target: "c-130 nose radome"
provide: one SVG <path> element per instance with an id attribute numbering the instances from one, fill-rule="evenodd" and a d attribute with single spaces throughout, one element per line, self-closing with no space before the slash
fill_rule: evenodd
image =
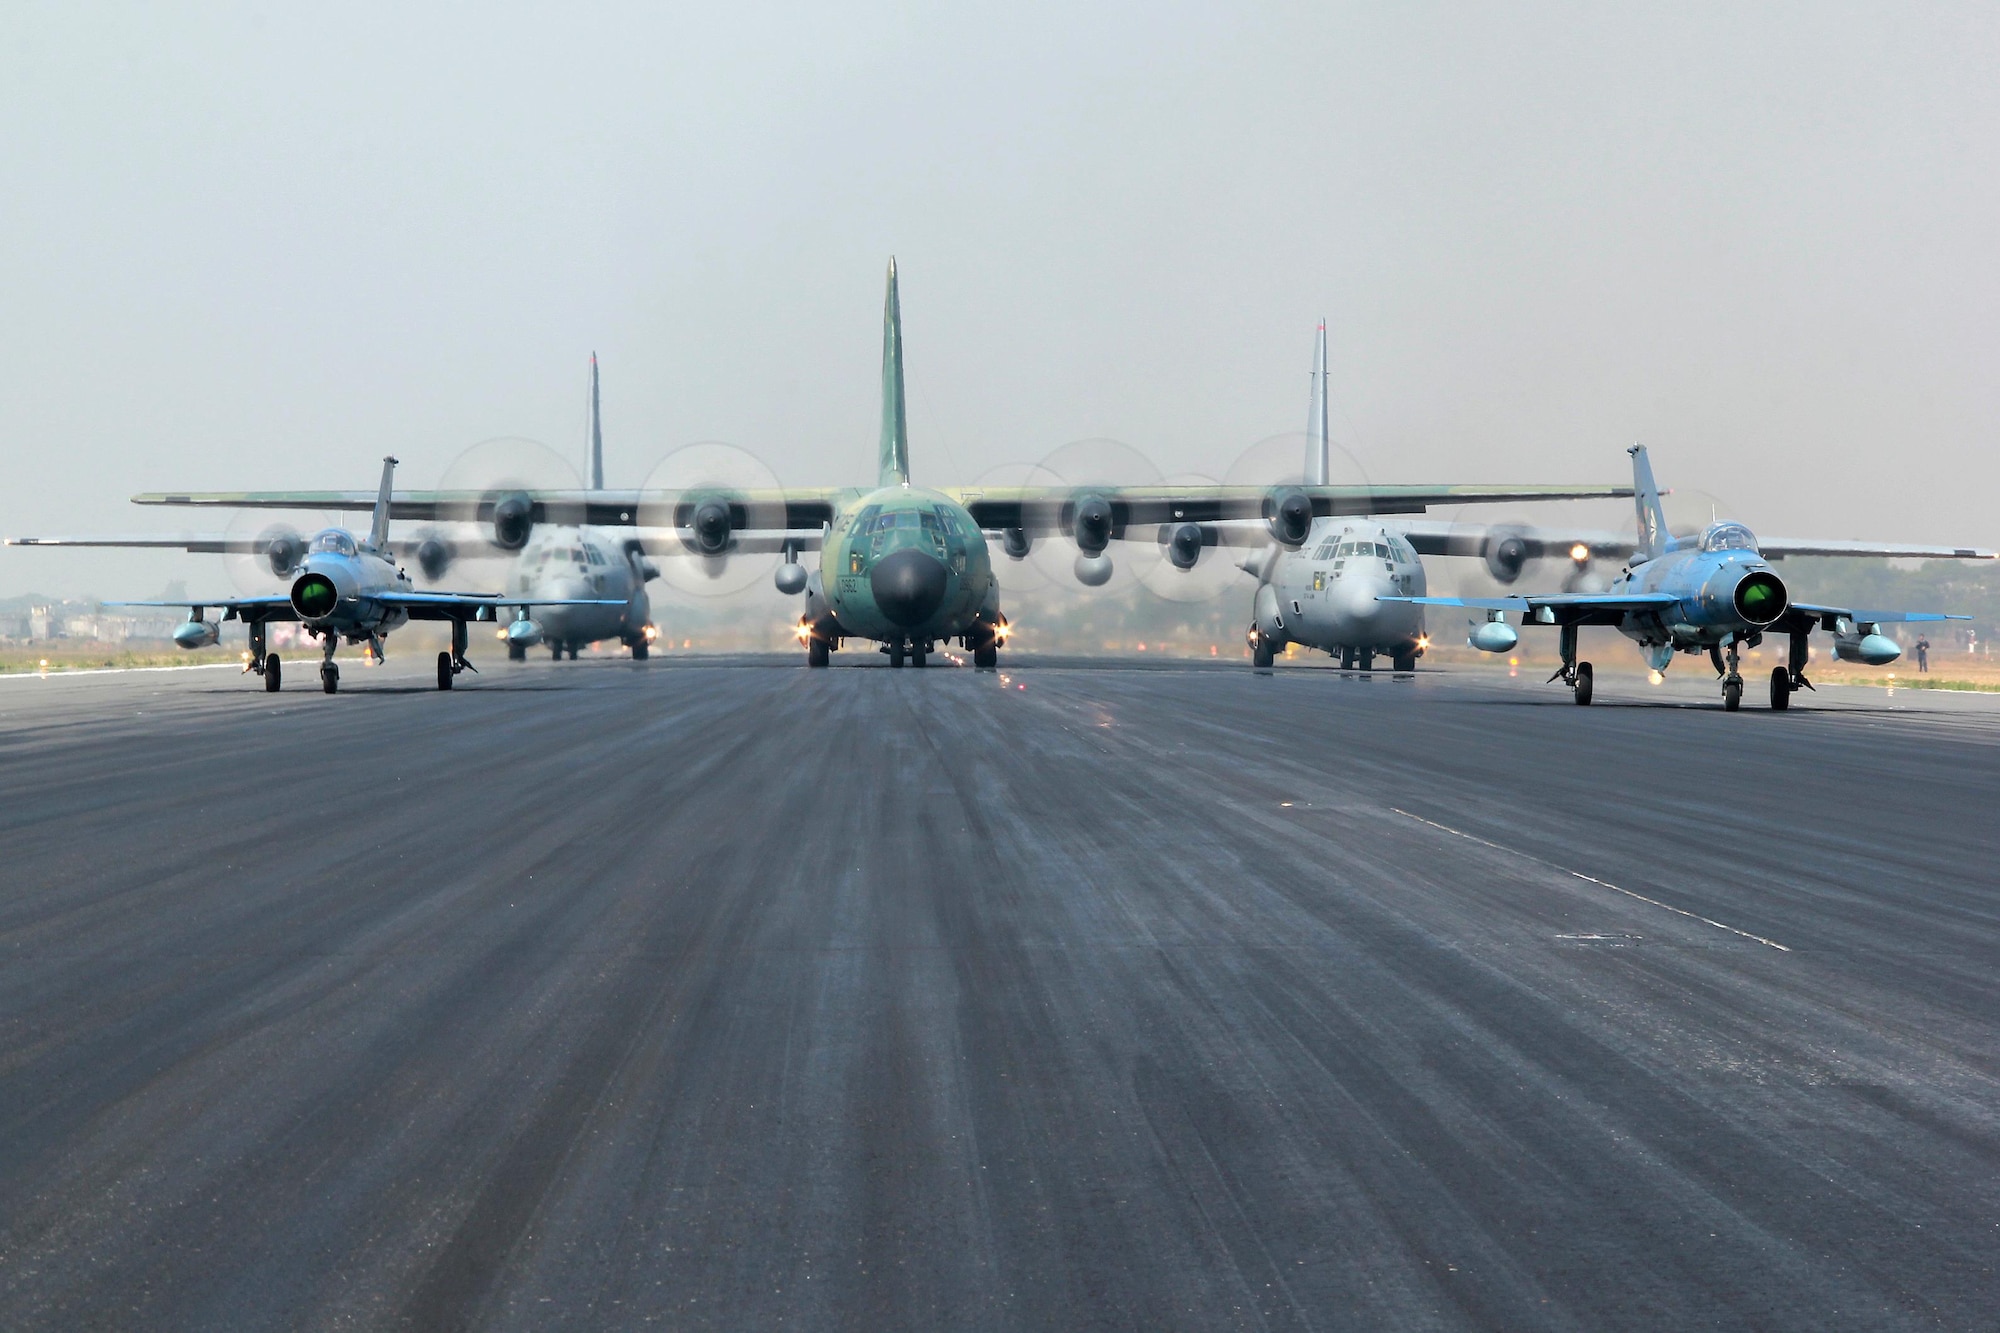
<path id="1" fill-rule="evenodd" d="M 869 574 L 871 591 L 882 614 L 895 625 L 910 627 L 920 624 L 929 618 L 942 603 L 947 589 L 947 572 L 943 563 L 927 552 L 905 547 L 887 554 L 875 563 Z"/>

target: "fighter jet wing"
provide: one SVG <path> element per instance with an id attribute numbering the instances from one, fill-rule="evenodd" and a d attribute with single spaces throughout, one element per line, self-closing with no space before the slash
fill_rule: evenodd
<path id="1" fill-rule="evenodd" d="M 248 619 L 251 612 L 259 620 L 292 620 L 298 618 L 287 594 L 270 594 L 254 596 L 208 599 L 188 598 L 168 600 L 105 601 L 102 606 L 132 606 L 184 608 L 197 612 L 216 609 L 226 612 L 224 619 Z"/>
<path id="2" fill-rule="evenodd" d="M 1444 606 L 1518 612 L 1525 623 L 1560 625 L 1619 625 L 1630 612 L 1656 610 L 1679 603 L 1680 597 L 1665 593 L 1592 594 L 1571 593 L 1481 598 L 1409 597 L 1384 596 L 1376 598 L 1379 602 Z"/>
<path id="3" fill-rule="evenodd" d="M 1857 608 L 1845 608 L 1793 603 L 1779 622 L 1786 630 L 1818 628 L 1836 632 L 1841 629 L 1837 622 L 1844 620 L 1856 624 L 1923 622 L 1973 619 L 1970 614 L 1919 612 Z"/>
<path id="4" fill-rule="evenodd" d="M 504 594 L 383 591 L 367 594 L 369 600 L 403 608 L 413 620 L 450 620 L 498 607 L 561 606 L 626 606 L 628 599 L 570 599 Z"/>
<path id="5" fill-rule="evenodd" d="M 1152 540 L 1155 526 L 1185 522 L 1217 523 L 1229 520 L 1262 520 L 1276 491 L 1296 491 L 1308 498 L 1313 516 L 1422 513 L 1428 506 L 1630 497 L 1632 488 L 1576 485 L 1524 486 L 1434 485 L 1336 486 L 1102 486 L 1080 485 L 1055 487 L 943 488 L 943 492 L 964 505 L 984 530 L 1019 529 L 1033 533 L 1064 531 L 1066 511 L 1084 496 L 1102 497 L 1111 507 L 1117 533 L 1144 527 L 1144 540 Z"/>

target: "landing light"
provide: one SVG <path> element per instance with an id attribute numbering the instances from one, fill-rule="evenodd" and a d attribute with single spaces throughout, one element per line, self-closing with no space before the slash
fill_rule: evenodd
<path id="1" fill-rule="evenodd" d="M 1430 645 L 1430 641 L 1427 634 L 1425 635 L 1420 635 L 1417 641 L 1417 647 L 1421 650 L 1427 650 Z"/>
<path id="2" fill-rule="evenodd" d="M 1573 561 L 1580 564 L 1589 560 L 1591 552 L 1589 546 L 1583 543 L 1576 543 L 1570 550 L 1569 555 Z"/>
<path id="3" fill-rule="evenodd" d="M 657 627 L 649 624 L 642 631 L 644 639 L 649 643 L 656 641 L 659 637 L 659 631 Z"/>
<path id="4" fill-rule="evenodd" d="M 1657 686 L 1663 683 L 1663 673 L 1658 670 L 1653 670 L 1649 672 L 1649 679 L 1650 683 Z"/>
<path id="5" fill-rule="evenodd" d="M 810 624 L 802 618 L 794 627 L 795 637 L 801 642 L 809 641 L 812 632 Z"/>

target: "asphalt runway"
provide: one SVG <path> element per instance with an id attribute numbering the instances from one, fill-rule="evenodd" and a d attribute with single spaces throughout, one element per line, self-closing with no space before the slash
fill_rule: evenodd
<path id="1" fill-rule="evenodd" d="M 227 670 L 0 681 L 0 1322 L 11 1328 L 1995 1328 L 2000 1248 L 2000 698 L 1826 690 L 1785 715 L 1723 712 L 1698 671 L 1661 689 L 1606 673 L 1588 710 L 1556 688 L 1483 674 L 1016 663 L 1003 674 L 854 666 L 810 673 L 791 661 L 504 663 L 440 696 L 422 659 L 349 673 L 330 699 L 301 670 L 275 699 Z"/>

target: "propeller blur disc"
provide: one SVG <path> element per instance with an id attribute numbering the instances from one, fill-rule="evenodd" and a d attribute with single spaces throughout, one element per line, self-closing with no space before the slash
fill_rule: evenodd
<path id="1" fill-rule="evenodd" d="M 1152 529 L 1126 531 L 1101 553 L 1111 561 L 1109 577 L 1103 576 L 1101 559 L 1078 564 L 1079 556 L 1090 556 L 1075 543 L 1073 531 L 1062 531 L 1038 538 L 1026 562 L 1038 564 L 1042 577 L 1050 583 L 1071 588 L 1088 587 L 1097 592 L 1116 594 L 1128 591 L 1161 562 L 1162 552 Z M 1089 487 L 1151 486 L 1160 484 L 1160 471 L 1144 454 L 1126 443 L 1106 438 L 1074 440 L 1057 448 L 1032 469 L 1023 485 L 1063 489 L 1072 492 L 1067 502 L 1073 504 Z M 1087 573 L 1093 582 L 1085 582 L 1079 573 Z"/>
<path id="2" fill-rule="evenodd" d="M 310 511 L 234 509 L 223 533 L 229 545 L 254 544 L 255 550 L 225 552 L 223 560 L 228 579 L 237 593 L 246 596 L 270 594 L 289 588 L 293 570 L 305 554 L 307 544 L 318 531 L 340 525 L 328 514 Z"/>
<path id="3" fill-rule="evenodd" d="M 1219 543 L 1201 547 L 1192 568 L 1182 569 L 1168 555 L 1158 559 L 1140 575 L 1140 580 L 1149 592 L 1167 601 L 1188 604 L 1210 601 L 1226 592 L 1239 581 L 1247 588 L 1251 581 L 1237 564 L 1249 550 Z M 1166 478 L 1162 484 L 1168 486 L 1215 486 L 1215 479 L 1189 472 Z M 1169 524 L 1169 542 L 1175 539 L 1174 526 Z M 1155 551 L 1161 550 L 1155 533 Z"/>
<path id="4" fill-rule="evenodd" d="M 664 580 L 681 591 L 697 597 L 725 597 L 741 592 L 770 577 L 783 557 L 777 549 L 755 549 L 770 544 L 784 527 L 786 513 L 779 481 L 766 463 L 739 447 L 717 440 L 687 444 L 666 456 L 645 479 L 638 517 L 640 526 L 661 533 L 667 540 L 658 563 Z"/>
<path id="5" fill-rule="evenodd" d="M 1050 587 L 1050 580 L 1039 561 L 1033 558 L 1035 548 L 1056 539 L 1050 535 L 1034 536 L 1028 558 L 1015 559 L 1007 555 L 1003 538 L 988 535 L 988 550 L 994 576 L 1003 594 L 1018 595 Z M 978 478 L 971 490 L 1008 490 L 1046 483 L 1035 465 L 1022 463 L 1004 463 L 989 469 Z"/>
<path id="6" fill-rule="evenodd" d="M 521 437 L 499 437 L 478 442 L 464 450 L 445 468 L 436 489 L 463 497 L 459 503 L 443 507 L 437 522 L 398 544 L 420 567 L 422 542 L 434 539 L 450 548 L 449 559 L 418 571 L 425 581 L 443 581 L 458 562 L 469 560 L 510 560 L 533 534 L 525 526 L 510 544 L 497 539 L 494 506 L 510 503 L 507 498 L 515 493 L 582 490 L 582 481 L 573 464 L 545 444 Z"/>

